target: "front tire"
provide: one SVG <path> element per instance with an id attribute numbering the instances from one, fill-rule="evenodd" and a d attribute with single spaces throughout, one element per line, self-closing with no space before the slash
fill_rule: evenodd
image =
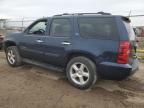
<path id="1" fill-rule="evenodd" d="M 18 50 L 16 46 L 11 46 L 7 48 L 6 51 L 6 55 L 7 61 L 10 66 L 15 67 L 22 65 L 22 60 Z"/>
<path id="2" fill-rule="evenodd" d="M 79 56 L 81 57 L 75 57 L 72 59 L 70 61 L 67 66 L 66 71 L 68 79 L 72 85 L 79 89 L 83 90 L 91 88 L 96 82 L 98 78 L 96 70 L 96 66 L 94 62 L 89 59 L 85 57 Z"/>

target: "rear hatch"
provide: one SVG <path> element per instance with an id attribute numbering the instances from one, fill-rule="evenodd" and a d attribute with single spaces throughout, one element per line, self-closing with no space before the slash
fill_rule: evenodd
<path id="1" fill-rule="evenodd" d="M 137 52 L 137 48 L 138 46 L 136 41 L 136 37 L 133 29 L 130 22 L 129 18 L 123 17 L 122 20 L 123 18 L 123 22 L 126 29 L 128 35 L 129 47 L 129 56 L 128 63 L 132 65 L 135 59 L 137 58 L 136 54 Z"/>

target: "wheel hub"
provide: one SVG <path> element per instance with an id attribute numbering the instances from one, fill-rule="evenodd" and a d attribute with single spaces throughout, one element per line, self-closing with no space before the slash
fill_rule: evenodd
<path id="1" fill-rule="evenodd" d="M 77 70 L 79 71 L 77 72 L 79 76 L 82 76 L 82 71 L 81 70 Z"/>
<path id="2" fill-rule="evenodd" d="M 89 79 L 89 74 L 90 74 L 88 69 L 87 66 L 82 63 L 76 63 L 72 65 L 70 71 L 71 79 L 76 83 L 80 85 L 83 85 L 87 83 Z"/>

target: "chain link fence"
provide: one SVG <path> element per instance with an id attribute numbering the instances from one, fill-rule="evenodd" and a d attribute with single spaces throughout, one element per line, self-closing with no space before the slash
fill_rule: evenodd
<path id="1" fill-rule="evenodd" d="M 36 19 L 23 19 L 25 18 L 18 20 L 14 20 L 10 19 L 8 20 L 2 19 L 4 20 L 0 19 L 0 34 L 6 35 L 12 32 L 18 32 L 22 31 Z"/>
<path id="2" fill-rule="evenodd" d="M 12 19 L 0 19 L 0 34 L 7 35 L 8 33 L 15 32 L 23 31 L 24 29 L 34 21 L 38 18 L 28 18 L 24 17 L 26 18 Z M 144 37 L 144 26 L 142 23 L 143 26 L 139 26 L 135 24 L 140 24 L 139 19 L 137 18 L 142 18 L 140 19 L 144 18 L 143 16 L 138 16 L 140 17 L 130 17 L 130 18 L 132 21 L 134 28 L 134 30 L 137 36 L 140 37 Z"/>

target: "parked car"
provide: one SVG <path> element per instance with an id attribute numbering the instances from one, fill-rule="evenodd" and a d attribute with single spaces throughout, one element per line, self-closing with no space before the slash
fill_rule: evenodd
<path id="1" fill-rule="evenodd" d="M 4 37 L 1 33 L 0 35 L 0 50 L 2 50 L 3 46 Z"/>
<path id="2" fill-rule="evenodd" d="M 87 89 L 92 87 L 96 82 L 100 78 L 114 79 L 119 80 L 124 79 L 133 74 L 138 68 L 138 60 L 136 54 L 136 48 L 135 35 L 133 30 L 131 26 L 130 27 L 130 22 L 129 18 L 121 16 L 107 14 L 101 13 L 79 13 L 75 14 L 66 14 L 56 15 L 51 17 L 39 19 L 29 26 L 24 32 L 20 33 L 14 33 L 6 37 L 4 44 L 4 47 L 7 59 L 8 64 L 13 67 L 20 66 L 23 62 L 32 64 L 55 70 L 62 71 L 66 72 L 67 77 L 70 83 L 77 88 L 82 89 Z"/>

